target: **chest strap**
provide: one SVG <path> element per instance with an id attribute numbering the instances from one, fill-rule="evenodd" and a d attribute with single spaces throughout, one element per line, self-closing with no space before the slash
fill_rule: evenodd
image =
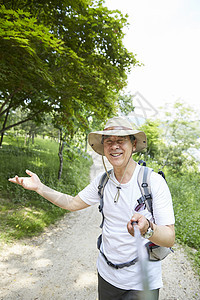
<path id="1" fill-rule="evenodd" d="M 102 254 L 108 265 L 116 269 L 120 269 L 126 267 L 128 267 L 135 264 L 138 260 L 138 257 L 137 257 L 134 259 L 128 262 L 119 264 L 115 264 L 108 260 L 104 253 L 100 250 L 101 255 Z"/>

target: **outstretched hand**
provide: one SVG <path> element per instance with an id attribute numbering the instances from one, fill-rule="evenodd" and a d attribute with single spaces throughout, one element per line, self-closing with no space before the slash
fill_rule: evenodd
<path id="1" fill-rule="evenodd" d="M 16 175 L 15 177 L 7 179 L 9 180 L 9 181 L 20 185 L 24 188 L 30 190 L 38 191 L 37 190 L 41 183 L 41 182 L 38 176 L 34 173 L 28 170 L 26 170 L 26 173 L 31 177 L 19 177 Z"/>

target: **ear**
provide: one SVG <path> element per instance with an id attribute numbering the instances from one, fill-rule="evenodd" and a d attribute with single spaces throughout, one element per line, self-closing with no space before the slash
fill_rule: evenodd
<path id="1" fill-rule="evenodd" d="M 137 140 L 135 140 L 133 141 L 132 152 L 135 152 L 136 148 Z"/>

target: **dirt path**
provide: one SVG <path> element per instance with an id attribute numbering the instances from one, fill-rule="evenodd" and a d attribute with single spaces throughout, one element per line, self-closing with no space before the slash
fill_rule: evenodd
<path id="1" fill-rule="evenodd" d="M 0 300 L 61 300 L 97 300 L 97 285 L 96 262 L 98 252 L 96 248 L 96 241 L 97 237 L 100 232 L 99 226 L 101 217 L 96 206 L 82 211 L 68 214 L 59 222 L 54 226 L 49 227 L 41 236 L 32 239 L 17 243 L 11 246 L 5 245 L 1 247 L 0 272 Z M 187 258 L 182 248 L 176 247 L 175 253 L 164 260 L 163 265 L 163 275 L 164 287 L 161 291 L 160 300 L 179 300 L 200 299 L 200 288 L 199 279 L 195 275 Z M 91 170 L 91 177 L 100 171 L 101 165 L 100 161 L 96 160 Z"/>

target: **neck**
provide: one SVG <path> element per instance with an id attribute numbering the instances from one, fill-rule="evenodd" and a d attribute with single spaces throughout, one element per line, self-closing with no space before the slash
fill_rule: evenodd
<path id="1" fill-rule="evenodd" d="M 137 164 L 136 163 L 132 158 L 131 158 L 129 162 L 128 161 L 128 165 L 126 168 L 126 166 L 122 168 L 116 168 L 115 166 L 114 171 L 115 176 L 118 181 L 118 182 L 122 183 L 126 183 L 129 182 L 133 174 Z"/>

